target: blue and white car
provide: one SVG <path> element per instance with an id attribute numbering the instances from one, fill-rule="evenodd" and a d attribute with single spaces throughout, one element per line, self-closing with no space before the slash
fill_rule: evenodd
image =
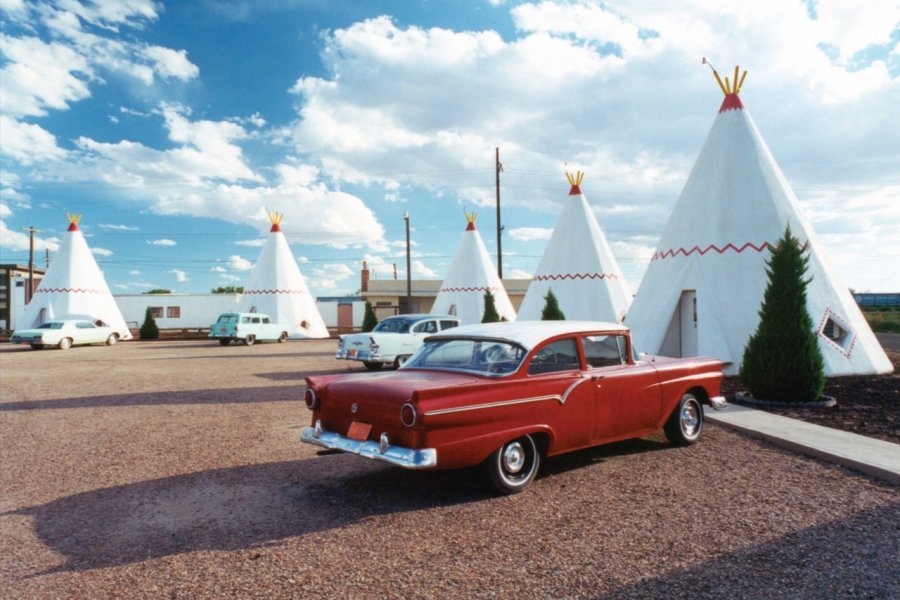
<path id="1" fill-rule="evenodd" d="M 217 339 L 221 345 L 225 346 L 231 343 L 240 341 L 245 345 L 252 345 L 257 342 L 266 341 L 275 341 L 282 343 L 288 339 L 288 333 L 282 325 L 273 322 L 268 315 L 260 313 L 249 313 L 229 312 L 220 314 L 216 322 L 210 326 L 209 338 Z"/>
<path id="2" fill-rule="evenodd" d="M 369 333 L 340 335 L 335 359 L 361 361 L 368 370 L 377 370 L 386 365 L 400 366 L 419 349 L 427 336 L 459 326 L 460 322 L 458 317 L 449 315 L 409 314 L 385 318 Z"/>

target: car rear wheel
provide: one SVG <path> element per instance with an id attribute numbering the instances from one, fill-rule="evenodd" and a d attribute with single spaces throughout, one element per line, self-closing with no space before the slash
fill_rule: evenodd
<path id="1" fill-rule="evenodd" d="M 363 361 L 363 363 L 366 369 L 371 370 L 380 370 L 384 364 L 380 362 Z"/>
<path id="2" fill-rule="evenodd" d="M 526 435 L 506 443 L 496 450 L 489 458 L 486 464 L 491 481 L 496 490 L 504 494 L 512 494 L 520 492 L 524 489 L 534 480 L 540 465 L 540 453 L 536 443 L 532 436 Z"/>
<path id="3" fill-rule="evenodd" d="M 58 348 L 62 350 L 68 350 L 72 345 L 72 340 L 69 338 L 64 338 L 60 340 L 58 344 Z"/>
<path id="4" fill-rule="evenodd" d="M 220 345 L 224 346 L 228 346 L 230 344 L 231 340 L 228 338 L 220 338 L 218 341 Z"/>
<path id="5" fill-rule="evenodd" d="M 288 338 L 288 333 L 286 332 L 282 332 L 278 339 L 278 343 L 284 343 Z"/>
<path id="6" fill-rule="evenodd" d="M 118 334 L 114 333 L 108 337 L 108 338 L 106 342 L 107 345 L 111 346 L 116 344 L 118 340 Z"/>
<path id="7" fill-rule="evenodd" d="M 245 337 L 243 341 L 244 345 L 250 346 L 254 344 L 255 342 L 255 336 L 251 334 Z"/>
<path id="8" fill-rule="evenodd" d="M 703 415 L 702 406 L 693 394 L 685 394 L 665 424 L 664 431 L 670 442 L 680 445 L 689 445 L 697 441 L 702 430 L 703 422 Z"/>

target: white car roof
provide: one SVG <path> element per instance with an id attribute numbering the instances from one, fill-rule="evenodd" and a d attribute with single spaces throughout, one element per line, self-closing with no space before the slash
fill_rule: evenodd
<path id="1" fill-rule="evenodd" d="M 548 338 L 573 333 L 596 332 L 627 332 L 629 328 L 616 323 L 596 321 L 515 321 L 468 325 L 445 330 L 428 338 L 479 337 L 496 338 L 508 340 L 519 344 L 529 351 Z"/>

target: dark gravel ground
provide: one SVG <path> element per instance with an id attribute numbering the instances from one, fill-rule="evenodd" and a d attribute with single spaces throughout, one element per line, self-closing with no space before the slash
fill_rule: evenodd
<path id="1" fill-rule="evenodd" d="M 895 443 L 900 443 L 900 334 L 881 334 L 880 337 L 894 366 L 894 373 L 876 376 L 855 376 L 828 378 L 824 394 L 836 398 L 838 404 L 829 408 L 770 408 L 754 404 L 753 407 L 761 410 Z M 733 402 L 733 392 L 744 389 L 736 377 L 729 377 L 723 382 L 722 391 Z"/>
<path id="2" fill-rule="evenodd" d="M 5 346 L 0 356 L 0 598 L 657 598 L 900 598 L 900 494 L 895 486 L 710 425 L 697 445 L 673 448 L 659 434 L 548 460 L 530 490 L 509 498 L 490 494 L 477 471 L 408 473 L 348 455 L 319 456 L 296 438 L 310 418 L 302 402 L 304 374 L 346 371 L 332 356 L 333 341 L 222 347 L 196 342 L 137 343 L 39 352 Z"/>

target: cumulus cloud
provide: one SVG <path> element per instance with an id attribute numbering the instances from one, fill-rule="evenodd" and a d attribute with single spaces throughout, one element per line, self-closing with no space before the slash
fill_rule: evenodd
<path id="1" fill-rule="evenodd" d="M 4 221 L 0 219 L 0 247 L 15 251 L 25 251 L 29 250 L 30 244 L 30 235 L 27 233 L 10 229 Z M 34 249 L 42 251 L 47 250 L 56 251 L 60 245 L 55 241 L 35 236 L 34 241 Z"/>
<path id="2" fill-rule="evenodd" d="M 100 256 L 110 256 L 114 254 L 111 250 L 105 248 L 97 247 L 91 247 L 90 249 L 93 254 Z"/>
<path id="3" fill-rule="evenodd" d="M 165 239 L 149 240 L 148 239 L 147 244 L 158 246 L 166 246 L 168 247 L 177 245 L 177 241 L 163 238 Z"/>
<path id="4" fill-rule="evenodd" d="M 428 278 L 432 278 L 437 277 L 437 273 L 433 270 L 425 265 L 421 260 L 411 260 L 411 266 L 412 274 L 417 277 Z"/>
<path id="5" fill-rule="evenodd" d="M 544 240 L 549 240 L 554 229 L 551 228 L 525 227 L 520 227 L 509 230 L 509 235 L 514 239 L 521 241 Z"/>
<path id="6" fill-rule="evenodd" d="M 238 255 L 233 255 L 229 257 L 227 262 L 230 268 L 235 271 L 250 271 L 253 267 L 253 263 L 250 261 Z"/>
<path id="7" fill-rule="evenodd" d="M 175 275 L 178 282 L 181 283 L 189 282 L 191 280 L 187 276 L 186 272 L 182 270 L 176 269 L 172 269 L 167 271 L 167 272 Z"/>

